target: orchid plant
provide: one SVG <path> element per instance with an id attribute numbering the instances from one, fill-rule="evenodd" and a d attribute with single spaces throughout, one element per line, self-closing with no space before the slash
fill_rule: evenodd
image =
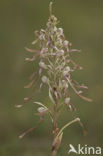
<path id="1" fill-rule="evenodd" d="M 32 58 L 26 58 L 25 60 L 29 62 L 34 62 L 38 57 L 39 61 L 38 66 L 39 66 L 39 70 L 35 73 L 32 74 L 30 78 L 31 80 L 30 84 L 25 87 L 26 88 L 32 87 L 32 91 L 35 86 L 35 82 L 36 82 L 38 78 L 40 81 L 40 89 L 46 85 L 48 86 L 48 96 L 52 104 L 50 108 L 41 102 L 33 102 L 38 105 L 38 107 L 36 115 L 40 116 L 40 120 L 35 127 L 32 128 L 27 131 L 18 137 L 21 138 L 26 134 L 33 130 L 42 122 L 43 122 L 45 115 L 49 115 L 53 128 L 52 131 L 53 136 L 52 151 L 52 156 L 56 156 L 63 136 L 64 129 L 66 128 L 75 122 L 78 122 L 83 128 L 83 125 L 78 117 L 73 119 L 73 120 L 62 127 L 62 128 L 58 127 L 59 114 L 64 105 L 71 112 L 76 110 L 76 109 L 71 102 L 70 91 L 70 87 L 72 88 L 76 95 L 77 95 L 84 100 L 91 102 L 92 100 L 84 96 L 83 95 L 83 89 L 88 89 L 88 87 L 83 84 L 81 85 L 76 81 L 74 79 L 72 75 L 72 73 L 76 70 L 82 70 L 82 67 L 77 64 L 73 61 L 71 57 L 72 53 L 76 53 L 81 51 L 80 50 L 74 49 L 72 49 L 72 44 L 67 40 L 66 39 L 62 28 L 58 28 L 57 26 L 59 22 L 58 21 L 56 17 L 52 14 L 52 2 L 50 2 L 49 11 L 50 9 L 50 16 L 46 25 L 46 29 L 41 29 L 40 32 L 36 31 L 35 32 L 36 40 L 32 42 L 33 45 L 37 43 L 38 43 L 39 47 L 39 49 L 38 50 L 26 48 L 27 51 L 33 54 Z M 24 99 L 25 104 L 26 103 L 33 97 L 33 93 L 30 97 Z"/>

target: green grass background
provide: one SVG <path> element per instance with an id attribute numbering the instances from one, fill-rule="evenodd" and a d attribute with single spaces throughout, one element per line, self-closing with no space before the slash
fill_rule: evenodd
<path id="1" fill-rule="evenodd" d="M 20 109 L 16 109 L 14 106 L 17 104 L 22 104 L 24 97 L 28 96 L 29 90 L 24 89 L 23 86 L 29 82 L 28 77 L 34 70 L 38 68 L 36 63 L 32 64 L 25 63 L 23 58 L 27 56 L 24 47 L 26 46 L 31 47 L 30 43 L 34 40 L 34 30 L 40 30 L 40 28 L 45 28 L 45 25 L 48 19 L 49 13 L 48 9 L 49 1 L 47 0 L 1 0 L 0 3 L 0 156 L 51 156 L 51 145 L 52 141 L 51 132 L 51 125 L 48 118 L 33 132 L 25 137 L 21 140 L 18 139 L 18 136 L 27 129 L 35 125 L 39 119 L 33 115 L 35 114 L 37 108 L 32 102 L 37 100 L 49 104 L 49 102 L 45 88 L 41 94 L 42 95 L 36 94 L 33 100 Z M 89 90 L 86 95 L 92 98 L 94 102 L 89 103 L 82 100 L 74 95 L 72 101 L 77 109 L 77 116 L 81 118 L 81 120 L 84 124 L 88 132 L 87 136 L 85 138 L 82 134 L 82 131 L 78 124 L 73 124 L 70 128 L 66 129 L 63 138 L 61 147 L 59 151 L 58 156 L 67 156 L 68 151 L 70 143 L 77 147 L 77 144 L 92 146 L 99 146 L 103 147 L 103 0 L 55 0 L 53 10 L 60 21 L 60 27 L 63 27 L 66 38 L 72 43 L 74 48 L 82 49 L 82 53 L 75 56 L 74 57 L 77 63 L 78 63 L 84 67 L 84 71 L 79 71 L 75 73 L 75 78 L 81 82 L 89 86 Z M 65 110 L 61 116 L 59 122 L 59 127 L 71 120 L 71 114 Z M 37 89 L 35 87 L 35 92 Z"/>

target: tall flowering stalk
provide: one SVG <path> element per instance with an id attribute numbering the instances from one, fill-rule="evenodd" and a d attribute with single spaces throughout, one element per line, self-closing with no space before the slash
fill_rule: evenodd
<path id="1" fill-rule="evenodd" d="M 35 31 L 35 35 L 37 39 L 31 44 L 35 45 L 34 44 L 38 43 L 39 47 L 39 50 L 30 49 L 26 48 L 27 51 L 33 54 L 33 58 L 26 58 L 26 61 L 30 62 L 32 61 L 34 62 L 38 57 L 39 59 L 39 64 L 38 62 L 39 69 L 36 73 L 31 75 L 30 79 L 32 80 L 29 85 L 24 88 L 27 88 L 32 87 L 32 91 L 38 78 L 41 82 L 40 83 L 40 90 L 43 86 L 47 85 L 48 87 L 48 95 L 52 103 L 52 109 L 49 108 L 44 104 L 40 102 L 33 102 L 38 105 L 38 109 L 36 115 L 40 116 L 40 120 L 35 127 L 32 128 L 27 131 L 18 137 L 22 138 L 24 135 L 33 130 L 44 120 L 44 117 L 47 113 L 50 117 L 50 119 L 53 126 L 52 132 L 53 134 L 52 155 L 52 156 L 56 156 L 57 155 L 57 151 L 61 143 L 62 138 L 64 129 L 66 128 L 75 122 L 77 122 L 83 127 L 82 123 L 81 123 L 79 118 L 76 118 L 72 121 L 68 123 L 61 128 L 58 127 L 59 114 L 64 105 L 68 110 L 72 111 L 76 110 L 72 103 L 71 104 L 70 90 L 69 92 L 70 87 L 72 88 L 76 95 L 77 95 L 84 100 L 91 102 L 91 99 L 87 98 L 82 95 L 83 91 L 83 89 L 87 89 L 89 88 L 83 85 L 84 84 L 81 85 L 76 81 L 73 78 L 72 73 L 76 70 L 81 70 L 82 68 L 71 59 L 71 57 L 72 53 L 76 53 L 81 51 L 80 50 L 74 49 L 71 48 L 71 43 L 65 39 L 64 32 L 63 34 L 63 29 L 57 27 L 58 23 L 59 23 L 57 19 L 52 13 L 52 2 L 50 2 L 50 16 L 46 25 L 46 30 L 42 29 L 39 31 L 41 32 Z M 24 99 L 25 104 L 28 101 L 32 98 L 33 94 L 29 97 Z"/>

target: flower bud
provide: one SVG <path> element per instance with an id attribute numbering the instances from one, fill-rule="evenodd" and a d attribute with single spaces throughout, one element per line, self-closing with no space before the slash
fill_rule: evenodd
<path id="1" fill-rule="evenodd" d="M 63 55 L 64 55 L 64 50 L 60 50 L 60 54 Z"/>
<path id="2" fill-rule="evenodd" d="M 46 69 L 46 64 L 44 62 L 40 61 L 39 64 L 40 67 Z"/>
<path id="3" fill-rule="evenodd" d="M 66 89 L 68 88 L 68 83 L 64 80 L 62 80 L 62 87 Z"/>
<path id="4" fill-rule="evenodd" d="M 57 21 L 57 19 L 54 15 L 54 21 Z"/>
<path id="5" fill-rule="evenodd" d="M 43 29 L 42 28 L 40 32 L 42 33 L 45 33 L 45 30 Z"/>
<path id="6" fill-rule="evenodd" d="M 37 109 L 39 113 L 43 113 L 47 112 L 48 109 L 47 109 L 43 107 L 40 107 Z"/>
<path id="7" fill-rule="evenodd" d="M 63 72 L 63 76 L 69 75 L 68 74 L 70 71 L 70 67 L 68 66 L 66 67 L 65 68 Z"/>
<path id="8" fill-rule="evenodd" d="M 65 98 L 65 104 L 69 104 L 70 102 L 70 97 L 66 97 L 68 98 Z"/>
<path id="9" fill-rule="evenodd" d="M 66 39 L 64 42 L 64 46 L 67 47 L 69 43 Z"/>
<path id="10" fill-rule="evenodd" d="M 55 25 L 54 30 L 55 33 L 57 31 L 57 27 Z"/>
<path id="11" fill-rule="evenodd" d="M 68 65 L 65 69 L 65 71 L 71 72 L 70 71 L 70 67 Z"/>
<path id="12" fill-rule="evenodd" d="M 48 78 L 46 76 L 42 76 L 42 81 L 43 83 L 47 83 L 48 82 Z"/>
<path id="13" fill-rule="evenodd" d="M 62 39 L 60 38 L 59 37 L 56 43 L 57 46 L 60 45 L 58 46 L 62 46 Z"/>
<path id="14" fill-rule="evenodd" d="M 39 37 L 39 39 L 42 40 L 40 41 L 45 40 L 45 34 L 41 34 Z"/>
<path id="15" fill-rule="evenodd" d="M 60 36 L 63 35 L 63 29 L 62 28 L 58 28 L 59 34 Z"/>
<path id="16" fill-rule="evenodd" d="M 49 21 L 46 25 L 47 25 L 47 28 L 50 28 L 51 24 Z"/>
<path id="17" fill-rule="evenodd" d="M 63 56 L 64 54 L 64 50 L 59 50 L 58 48 L 57 55 L 59 56 Z"/>
<path id="18" fill-rule="evenodd" d="M 58 21 L 57 20 L 57 19 L 53 14 L 51 17 L 54 22 Z"/>
<path id="19" fill-rule="evenodd" d="M 63 71 L 62 75 L 63 73 L 63 76 L 66 76 L 68 73 L 68 71 Z"/>

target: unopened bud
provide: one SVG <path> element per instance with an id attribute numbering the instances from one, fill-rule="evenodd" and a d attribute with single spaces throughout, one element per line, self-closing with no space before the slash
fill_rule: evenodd
<path id="1" fill-rule="evenodd" d="M 43 29 L 41 29 L 41 33 L 45 33 L 45 30 Z"/>
<path id="2" fill-rule="evenodd" d="M 48 78 L 46 76 L 42 76 L 42 81 L 43 83 L 47 83 L 48 82 Z"/>
<path id="3" fill-rule="evenodd" d="M 53 14 L 51 18 L 52 18 L 52 21 L 53 19 L 56 23 L 57 19 Z"/>
<path id="4" fill-rule="evenodd" d="M 46 69 L 46 64 L 45 63 L 41 61 L 40 63 L 39 61 L 39 66 L 42 68 Z"/>
<path id="5" fill-rule="evenodd" d="M 66 69 L 63 71 L 63 76 L 69 75 L 68 74 L 70 71 L 70 67 L 68 66 L 64 68 Z"/>
<path id="6" fill-rule="evenodd" d="M 64 42 L 64 46 L 67 47 L 69 43 L 66 39 Z"/>
<path id="7" fill-rule="evenodd" d="M 65 98 L 65 104 L 69 104 L 70 100 L 70 97 L 66 97 L 68 98 Z"/>
<path id="8" fill-rule="evenodd" d="M 62 80 L 62 84 L 63 88 L 67 89 L 68 87 L 68 83 L 64 80 Z"/>
<path id="9" fill-rule="evenodd" d="M 47 109 L 43 107 L 40 107 L 37 109 L 39 113 L 44 113 L 49 109 Z"/>
<path id="10" fill-rule="evenodd" d="M 64 50 L 60 50 L 59 53 L 62 55 L 64 55 Z"/>
<path id="11" fill-rule="evenodd" d="M 51 23 L 49 22 L 46 24 L 48 28 L 50 27 Z"/>
<path id="12" fill-rule="evenodd" d="M 58 28 L 59 32 L 59 35 L 63 35 L 63 29 L 62 28 Z"/>
<path id="13" fill-rule="evenodd" d="M 55 33 L 57 31 L 57 27 L 55 25 L 54 30 Z"/>
<path id="14" fill-rule="evenodd" d="M 63 76 L 67 76 L 68 72 L 69 71 L 63 71 Z"/>
<path id="15" fill-rule="evenodd" d="M 65 69 L 65 71 L 71 72 L 70 71 L 70 67 L 68 65 Z"/>

